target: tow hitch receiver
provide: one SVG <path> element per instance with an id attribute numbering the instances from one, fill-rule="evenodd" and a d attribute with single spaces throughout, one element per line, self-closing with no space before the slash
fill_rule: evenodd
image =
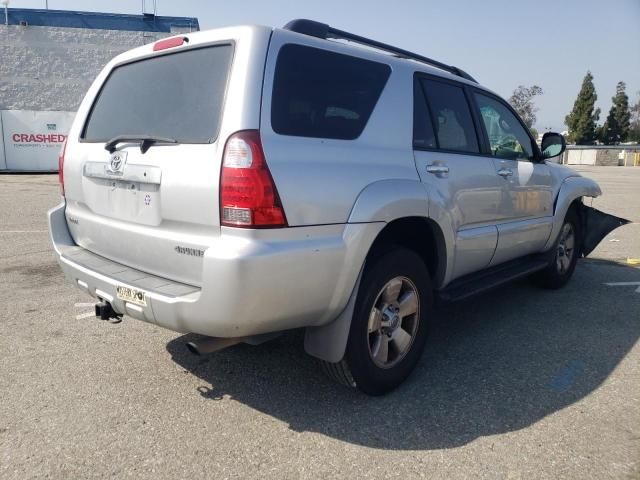
<path id="1" fill-rule="evenodd" d="M 96 316 L 102 320 L 108 320 L 113 323 L 119 323 L 122 319 L 122 315 L 114 311 L 110 303 L 105 301 L 95 304 L 95 312 Z"/>

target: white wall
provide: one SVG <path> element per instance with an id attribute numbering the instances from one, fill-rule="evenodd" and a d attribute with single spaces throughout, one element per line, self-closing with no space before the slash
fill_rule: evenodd
<path id="1" fill-rule="evenodd" d="M 0 110 L 22 110 L 75 111 L 89 86 L 105 64 L 119 53 L 169 35 L 171 33 L 160 33 L 72 28 L 10 25 L 0 25 Z"/>
<path id="2" fill-rule="evenodd" d="M 15 142 L 14 133 L 41 135 L 66 134 L 72 118 L 91 83 L 106 63 L 118 54 L 141 45 L 149 43 L 173 34 L 131 31 L 12 25 L 0 24 L 0 109 L 4 118 L 4 135 L 0 134 L 0 170 L 56 170 L 60 142 Z M 51 124 L 56 124 L 56 130 L 49 130 Z"/>
<path id="3" fill-rule="evenodd" d="M 576 149 L 577 150 L 570 149 L 572 150 L 567 150 L 567 164 L 572 165 L 596 165 L 596 150 Z"/>

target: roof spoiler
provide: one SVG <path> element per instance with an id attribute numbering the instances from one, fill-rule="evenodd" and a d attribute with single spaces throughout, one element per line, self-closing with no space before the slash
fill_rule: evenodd
<path id="1" fill-rule="evenodd" d="M 400 58 L 410 59 L 433 66 L 475 83 L 479 83 L 472 76 L 457 67 L 446 64 L 412 52 L 344 31 L 336 29 L 328 25 L 323 23 L 305 19 L 297 19 L 291 21 L 284 26 L 284 29 L 303 34 L 323 39 L 342 39 L 391 53 Z"/>

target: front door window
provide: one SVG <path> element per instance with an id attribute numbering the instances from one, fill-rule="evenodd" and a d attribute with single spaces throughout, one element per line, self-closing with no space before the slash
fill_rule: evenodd
<path id="1" fill-rule="evenodd" d="M 475 94 L 476 99 L 487 134 L 492 155 L 498 158 L 513 160 L 529 160 L 533 159 L 533 150 L 531 138 L 515 115 L 504 105 L 500 102 L 490 97 L 480 94 Z"/>

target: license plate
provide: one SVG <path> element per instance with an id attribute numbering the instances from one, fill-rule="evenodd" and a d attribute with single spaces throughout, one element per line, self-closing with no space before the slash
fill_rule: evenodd
<path id="1" fill-rule="evenodd" d="M 127 287 L 121 286 L 117 286 L 116 291 L 118 299 L 135 304 L 141 306 L 147 306 L 145 293 L 139 290 Z"/>

